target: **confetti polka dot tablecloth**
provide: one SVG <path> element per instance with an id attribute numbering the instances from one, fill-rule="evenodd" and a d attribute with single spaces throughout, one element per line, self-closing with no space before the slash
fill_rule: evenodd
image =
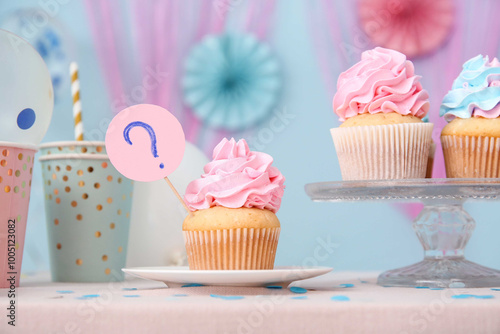
<path id="1" fill-rule="evenodd" d="M 45 333 L 272 333 L 500 333 L 500 289 L 439 289 L 382 287 L 375 284 L 377 274 L 371 273 L 333 273 L 303 282 L 290 289 L 284 289 L 277 286 L 258 288 L 213 287 L 193 285 L 172 289 L 158 282 L 135 279 L 128 279 L 123 282 L 101 283 L 50 283 L 47 274 L 23 277 L 21 287 L 17 289 L 16 310 L 17 317 L 15 329 L 9 328 L 3 315 L 0 319 L 0 333 L 38 333 L 42 328 Z M 0 291 L 0 313 L 8 304 L 7 289 Z"/>

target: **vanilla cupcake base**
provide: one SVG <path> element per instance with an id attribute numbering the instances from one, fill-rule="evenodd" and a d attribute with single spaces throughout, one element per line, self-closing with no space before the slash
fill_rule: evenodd
<path id="1" fill-rule="evenodd" d="M 188 258 L 189 266 L 190 270 L 240 270 L 273 269 L 280 231 L 280 227 L 275 228 L 241 228 L 197 231 L 191 230 L 183 231 Z"/>
<path id="2" fill-rule="evenodd" d="M 330 129 L 337 153 L 343 180 L 364 180 L 397 179 L 425 178 L 429 153 L 429 149 L 431 145 L 433 124 L 429 123 L 404 123 L 400 124 L 377 125 L 344 127 Z"/>
<path id="3" fill-rule="evenodd" d="M 448 178 L 500 178 L 500 138 L 494 137 L 445 135 L 441 139 L 446 169 L 446 174 Z"/>

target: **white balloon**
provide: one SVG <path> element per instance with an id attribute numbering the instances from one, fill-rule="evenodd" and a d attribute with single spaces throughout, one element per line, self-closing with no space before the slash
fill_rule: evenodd
<path id="1" fill-rule="evenodd" d="M 39 145 L 49 126 L 51 120 L 54 102 L 54 94 L 50 74 L 43 60 L 36 50 L 27 42 L 13 33 L 0 29 L 0 99 L 1 103 L 0 110 L 0 141 L 5 141 L 33 145 Z"/>
<path id="2" fill-rule="evenodd" d="M 160 180 L 148 183 L 140 182 L 135 182 L 133 197 L 133 202 L 127 260 L 127 267 L 150 266 L 186 265 L 186 254 L 182 232 L 182 224 L 187 214 L 184 208 L 165 181 Z M 196 147 L 186 141 L 185 153 L 182 161 L 177 170 L 170 174 L 169 178 L 181 195 L 185 192 L 187 185 L 193 180 L 200 177 L 203 172 L 203 167 L 208 161 L 207 157 Z"/>

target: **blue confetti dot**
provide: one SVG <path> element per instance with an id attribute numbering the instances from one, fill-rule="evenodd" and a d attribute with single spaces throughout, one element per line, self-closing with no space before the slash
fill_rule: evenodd
<path id="1" fill-rule="evenodd" d="M 99 297 L 101 296 L 97 294 L 90 294 L 88 295 L 84 295 L 80 297 L 76 297 L 76 299 L 81 300 L 86 300 Z"/>
<path id="2" fill-rule="evenodd" d="M 158 166 L 162 169 L 164 168 L 164 164 L 162 163 Z"/>
<path id="3" fill-rule="evenodd" d="M 133 291 L 137 290 L 137 288 L 122 288 L 123 291 Z"/>
<path id="4" fill-rule="evenodd" d="M 123 295 L 123 297 L 130 298 L 136 298 L 141 296 L 139 295 Z"/>
<path id="5" fill-rule="evenodd" d="M 490 290 L 495 291 L 500 291 L 500 288 L 493 288 Z"/>
<path id="6" fill-rule="evenodd" d="M 282 289 L 282 286 L 274 285 L 270 285 L 265 287 L 268 289 Z"/>
<path id="7" fill-rule="evenodd" d="M 369 281 L 361 280 L 360 279 L 360 283 L 367 284 L 368 282 Z"/>
<path id="8" fill-rule="evenodd" d="M 71 294 L 75 292 L 71 290 L 59 290 L 55 292 L 58 292 L 56 293 L 63 294 Z"/>
<path id="9" fill-rule="evenodd" d="M 354 284 L 348 283 L 346 284 L 341 284 L 338 286 L 345 288 L 349 288 L 354 287 Z"/>
<path id="10" fill-rule="evenodd" d="M 350 298 L 346 296 L 342 295 L 335 295 L 337 296 L 333 296 L 332 295 L 331 300 L 336 301 L 350 301 Z"/>
<path id="11" fill-rule="evenodd" d="M 291 297 L 290 299 L 299 300 L 303 300 L 309 298 L 306 296 L 293 296 L 295 297 Z"/>
<path id="12" fill-rule="evenodd" d="M 32 127 L 35 122 L 36 118 L 35 112 L 30 108 L 26 108 L 19 113 L 17 119 L 17 123 L 20 129 L 26 130 Z"/>
<path id="13" fill-rule="evenodd" d="M 183 289 L 185 287 L 199 287 L 203 286 L 202 284 L 194 283 L 190 283 L 188 284 L 182 285 Z"/>
<path id="14" fill-rule="evenodd" d="M 455 299 L 462 299 L 473 298 L 473 295 L 469 294 L 461 294 L 457 295 L 453 295 L 452 298 Z"/>
<path id="15" fill-rule="evenodd" d="M 474 298 L 479 299 L 492 299 L 495 297 L 492 295 L 474 295 Z"/>
<path id="16" fill-rule="evenodd" d="M 244 299 L 244 297 L 242 296 L 226 296 L 222 295 L 210 294 L 211 297 L 216 298 L 217 298 L 225 300 L 237 300 Z"/>
<path id="17" fill-rule="evenodd" d="M 172 296 L 177 297 L 186 297 L 189 295 L 185 294 L 175 294 Z"/>
<path id="18" fill-rule="evenodd" d="M 303 294 L 307 292 L 307 290 L 303 288 L 294 286 L 295 287 L 290 287 L 290 291 L 294 293 L 301 294 Z"/>
<path id="19" fill-rule="evenodd" d="M 416 289 L 429 289 L 429 287 L 427 286 L 415 286 Z"/>

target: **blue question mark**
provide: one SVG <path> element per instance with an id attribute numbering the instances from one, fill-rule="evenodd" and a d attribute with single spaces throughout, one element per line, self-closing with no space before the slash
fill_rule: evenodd
<path id="1" fill-rule="evenodd" d="M 150 137 L 151 141 L 151 151 L 153 155 L 155 158 L 159 157 L 157 151 L 156 142 L 156 135 L 153 129 L 149 124 L 139 121 L 135 121 L 130 123 L 124 128 L 123 135 L 125 140 L 128 144 L 132 145 L 132 141 L 130 139 L 130 132 L 132 128 L 137 127 L 141 127 L 145 129 L 148 133 Z M 159 167 L 162 169 L 164 168 L 164 164 L 160 163 Z"/>

